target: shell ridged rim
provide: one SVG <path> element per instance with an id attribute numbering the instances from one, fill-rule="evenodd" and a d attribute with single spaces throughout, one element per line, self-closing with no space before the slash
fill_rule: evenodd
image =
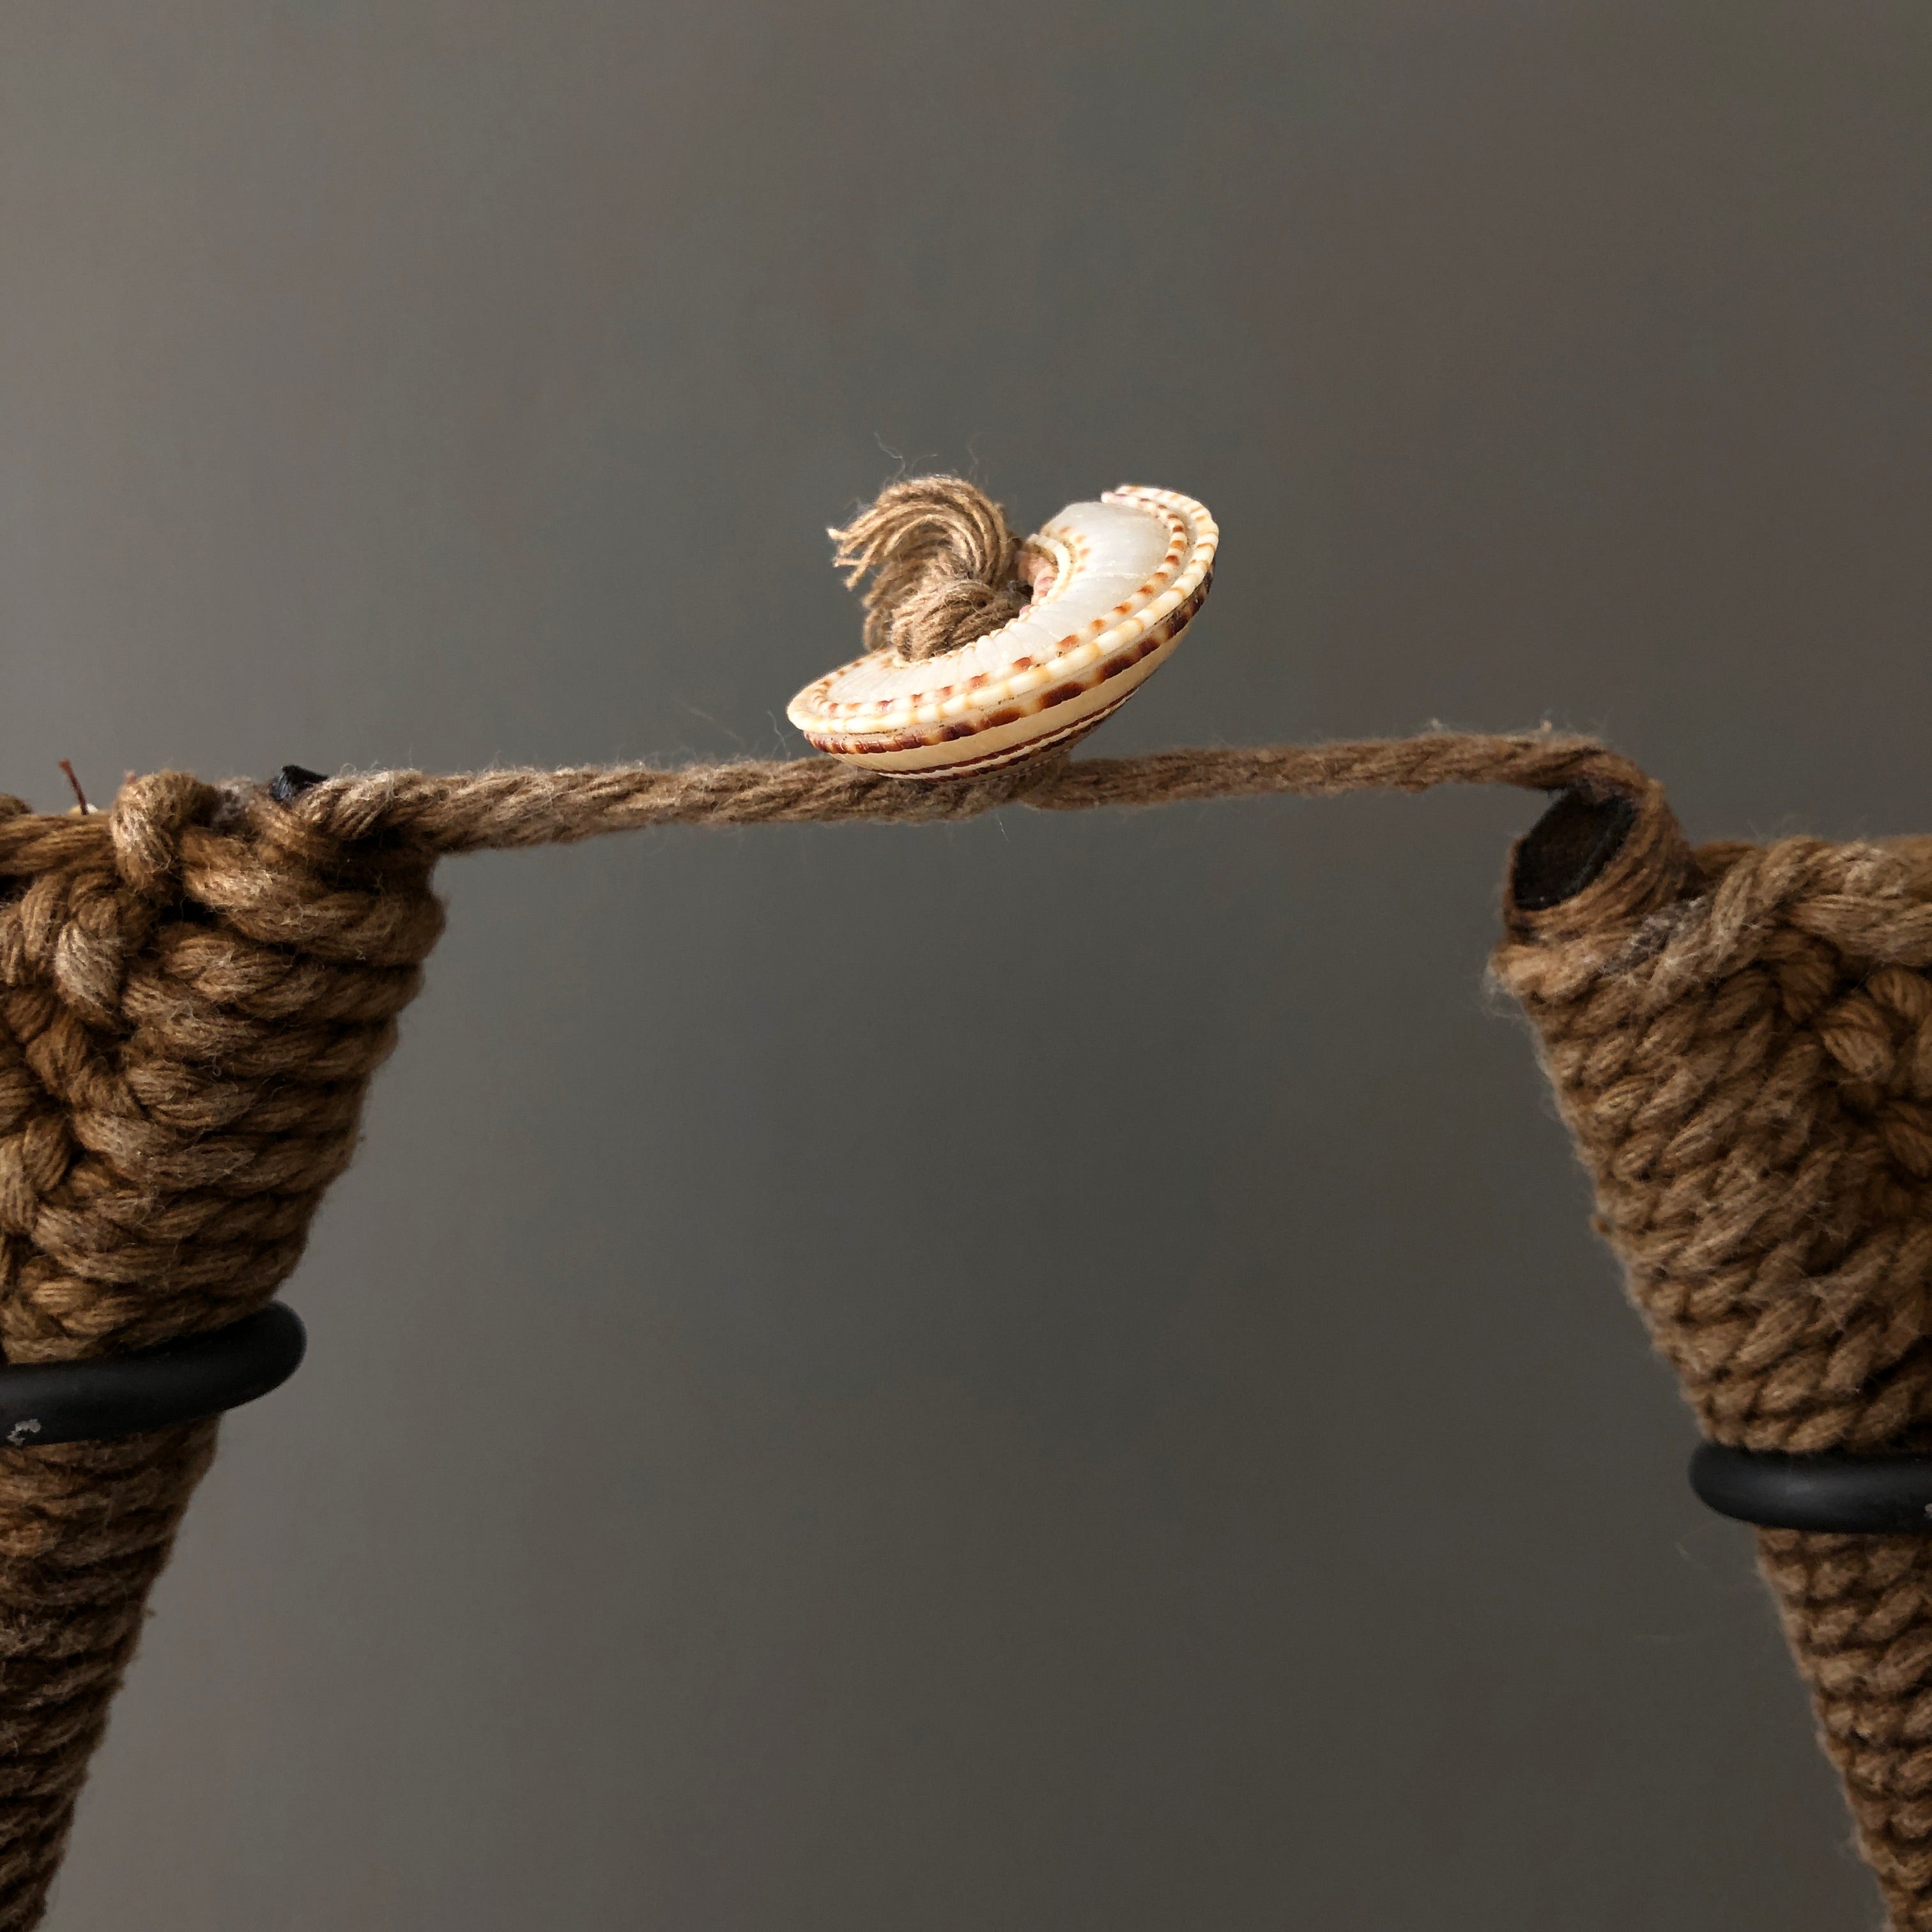
<path id="1" fill-rule="evenodd" d="M 1134 593 L 1084 628 L 1062 638 L 1053 656 L 1021 658 L 1004 674 L 986 674 L 886 699 L 839 701 L 829 695 L 838 681 L 872 656 L 842 666 L 802 690 L 788 709 L 790 719 L 818 748 L 839 753 L 863 750 L 869 740 L 902 739 L 910 730 L 957 731 L 968 720 L 1075 678 L 1087 687 L 1106 676 L 1117 659 L 1121 668 L 1139 661 L 1138 647 L 1147 633 L 1196 598 L 1211 574 L 1219 539 L 1218 526 L 1202 504 L 1179 493 L 1144 486 L 1126 485 L 1102 494 L 1102 502 L 1124 503 L 1154 514 L 1168 526 L 1169 542 L 1160 563 Z M 1084 538 L 1055 521 L 1047 524 L 1029 544 L 1047 554 L 1055 566 L 1054 585 L 1038 608 L 1047 608 L 1072 580 L 1087 548 Z M 1021 620 L 1016 618 L 988 636 L 997 637 Z"/>

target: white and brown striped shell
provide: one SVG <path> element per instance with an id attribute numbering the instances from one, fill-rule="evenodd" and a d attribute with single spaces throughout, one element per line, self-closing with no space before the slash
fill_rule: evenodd
<path id="1" fill-rule="evenodd" d="M 1130 485 L 1066 508 L 1024 544 L 1019 567 L 1033 596 L 1020 615 L 972 642 L 913 662 L 890 650 L 874 651 L 815 681 L 793 699 L 787 714 L 812 745 L 845 761 L 885 773 L 914 777 L 954 776 L 1016 761 L 1083 735 L 1117 710 L 1172 652 L 1210 588 L 1220 532 L 1203 505 L 1173 491 Z"/>

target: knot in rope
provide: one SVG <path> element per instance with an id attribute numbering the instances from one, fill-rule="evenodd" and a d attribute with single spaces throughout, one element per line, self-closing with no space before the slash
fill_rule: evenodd
<path id="1" fill-rule="evenodd" d="M 178 872 L 182 835 L 190 825 L 207 825 L 214 814 L 220 797 L 217 790 L 185 772 L 165 772 L 130 778 L 123 786 L 107 816 L 117 870 L 129 886 L 145 898 L 158 900 L 170 896 Z"/>
<path id="2" fill-rule="evenodd" d="M 1030 592 L 1016 577 L 1023 542 L 1006 523 L 1001 507 L 964 478 L 937 476 L 904 479 L 890 485 L 846 527 L 829 531 L 838 544 L 834 560 L 852 588 L 869 573 L 873 580 L 863 594 L 864 642 L 870 651 L 890 650 L 905 662 L 919 662 L 970 643 L 1018 616 L 1027 606 Z"/>

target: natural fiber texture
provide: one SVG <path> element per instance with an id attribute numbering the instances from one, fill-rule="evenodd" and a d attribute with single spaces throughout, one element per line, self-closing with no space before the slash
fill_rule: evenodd
<path id="1" fill-rule="evenodd" d="M 974 640 L 1025 608 L 1027 593 L 1016 577 L 1022 545 L 999 506 L 963 478 L 939 476 L 905 479 L 890 485 L 848 526 L 829 532 L 838 544 L 835 560 L 852 588 L 869 572 L 873 580 L 861 600 L 866 614 L 864 640 L 868 651 L 890 650 L 905 662 L 916 662 Z"/>
<path id="2" fill-rule="evenodd" d="M 1630 1292 L 1712 1439 L 1751 1450 L 1879 1451 L 1932 1448 L 1932 838 L 1836 846 L 1801 837 L 1768 846 L 1710 845 L 1676 863 L 1627 848 L 1593 886 L 1547 913 L 1516 913 L 1494 970 L 1534 1021 L 1564 1114 L 1595 1181 L 1601 1229 L 1626 1264 Z M 1765 1532 L 1760 1538 L 1763 1570 L 1772 1582 L 1898 1932 L 1932 1932 L 1932 1538 Z"/>
<path id="3" fill-rule="evenodd" d="M 262 833 L 280 851 L 315 836 L 318 856 L 338 844 L 383 838 L 430 855 L 577 841 L 608 832 L 656 825 L 871 820 L 909 824 L 964 818 L 1009 804 L 1053 812 L 1153 805 L 1282 793 L 1328 796 L 1366 788 L 1418 791 L 1443 784 L 1498 783 L 1545 790 L 1586 784 L 1648 794 L 1656 788 L 1628 760 L 1592 740 L 1544 733 L 1509 736 L 1442 733 L 1408 739 L 1297 746 L 1178 750 L 1130 758 L 1070 760 L 1052 754 L 967 778 L 921 781 L 878 775 L 820 758 L 784 763 L 747 762 L 667 770 L 635 766 L 556 771 L 504 770 L 447 777 L 406 772 L 341 777 L 316 784 L 286 808 L 245 788 L 231 792 L 226 822 Z"/>

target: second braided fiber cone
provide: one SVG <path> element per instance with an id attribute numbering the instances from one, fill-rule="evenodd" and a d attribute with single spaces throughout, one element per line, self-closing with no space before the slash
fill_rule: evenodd
<path id="1" fill-rule="evenodd" d="M 1838 845 L 1810 838 L 1686 848 L 1657 793 L 1562 801 L 1515 854 L 1494 971 L 1532 1021 L 1564 1115 L 1594 1183 L 1599 1228 L 1624 1262 L 1630 1292 L 1711 1440 L 1748 1450 L 1880 1452 L 1932 1448 L 1932 838 Z M 1760 1530 L 1760 1552 L 1896 1932 L 1932 1932 L 1932 1535 L 1850 1535 Z M 1605 865 L 1580 849 L 1590 832 L 1618 836 L 1604 809 L 1620 805 L 1629 830 Z M 1567 892 L 1564 850 L 1589 883 Z"/>

